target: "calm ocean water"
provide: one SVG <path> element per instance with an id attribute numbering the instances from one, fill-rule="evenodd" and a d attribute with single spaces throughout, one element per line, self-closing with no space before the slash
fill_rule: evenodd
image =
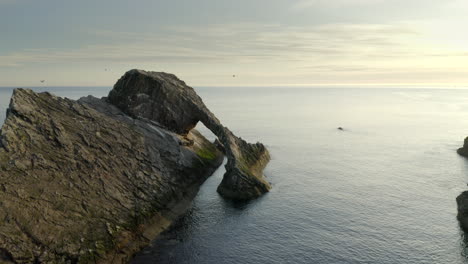
<path id="1" fill-rule="evenodd" d="M 456 219 L 456 196 L 468 187 L 468 160 L 458 156 L 455 152 L 468 134 L 468 90 L 397 89 L 279 88 L 198 88 L 197 90 L 210 109 L 234 132 L 251 142 L 260 141 L 266 144 L 273 157 L 265 172 L 273 187 L 272 192 L 250 203 L 232 203 L 224 200 L 215 192 L 224 172 L 222 167 L 204 184 L 191 209 L 174 227 L 136 257 L 132 263 L 390 263 L 466 263 L 464 238 Z M 109 88 L 44 88 L 58 95 L 74 98 L 89 94 L 100 96 L 107 94 Z M 0 87 L 0 122 L 2 122 L 11 91 Z M 338 126 L 344 127 L 346 131 L 337 131 Z"/>

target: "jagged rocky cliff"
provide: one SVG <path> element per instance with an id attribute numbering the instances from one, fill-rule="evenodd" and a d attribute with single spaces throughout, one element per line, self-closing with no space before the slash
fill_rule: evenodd
<path id="1" fill-rule="evenodd" d="M 0 257 L 4 262 L 21 263 L 122 263 L 133 253 L 137 251 L 171 222 L 178 212 L 176 205 L 182 206 L 192 199 L 201 183 L 221 164 L 224 155 L 194 129 L 188 135 L 193 143 L 187 144 L 186 139 L 176 134 L 146 122 L 128 117 L 115 107 L 98 99 L 88 98 L 80 102 L 60 98 L 47 93 L 37 94 L 30 90 L 16 89 L 13 94 L 5 123 L 1 131 L 0 168 Z"/>
<path id="2" fill-rule="evenodd" d="M 263 178 L 263 171 L 270 158 L 268 151 L 262 143 L 250 144 L 236 136 L 226 127 L 225 128 L 216 117 L 205 105 L 194 89 L 188 86 L 174 75 L 160 72 L 148 72 L 140 70 L 130 70 L 115 85 L 107 100 L 118 107 L 124 112 L 131 116 L 151 120 L 170 130 L 183 135 L 187 134 L 200 121 L 217 136 L 224 147 L 228 161 L 226 165 L 226 172 L 222 181 L 218 188 L 218 192 L 225 197 L 238 200 L 245 200 L 255 198 L 270 190 L 272 186 Z"/>
<path id="3" fill-rule="evenodd" d="M 98 99 L 91 96 L 75 101 L 58 97 L 48 93 L 38 93 L 25 89 L 16 89 L 13 94 L 5 122 L 0 132 L 0 229 L 0 263 L 124 263 L 164 229 L 185 210 L 203 182 L 223 161 L 223 153 L 218 149 L 223 149 L 228 159 L 226 174 L 218 190 L 225 197 L 240 199 L 254 198 L 269 190 L 270 186 L 263 178 L 262 171 L 269 159 L 268 151 L 261 143 L 250 144 L 232 134 L 206 107 L 193 90 L 173 75 L 132 70 L 121 78 L 110 93 L 108 98 Z M 219 137 L 221 143 L 212 144 L 193 128 L 200 120 Z"/>
<path id="4" fill-rule="evenodd" d="M 461 228 L 466 232 L 468 232 L 468 191 L 465 191 L 457 197 L 456 202 L 457 200 L 457 205 L 458 213 L 457 217 L 459 221 L 460 225 Z"/>
<path id="5" fill-rule="evenodd" d="M 468 137 L 466 138 L 465 138 L 463 147 L 458 149 L 457 152 L 459 155 L 463 156 L 468 157 Z"/>

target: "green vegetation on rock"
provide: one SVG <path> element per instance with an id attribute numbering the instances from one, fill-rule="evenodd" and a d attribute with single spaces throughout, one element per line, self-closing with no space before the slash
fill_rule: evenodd
<path id="1" fill-rule="evenodd" d="M 218 156 L 216 154 L 216 150 L 212 148 L 203 148 L 199 150 L 196 153 L 199 157 L 205 160 L 213 160 L 217 158 Z"/>
<path id="2" fill-rule="evenodd" d="M 0 263 L 126 263 L 131 256 L 150 241 L 141 235 L 151 224 L 154 236 L 168 226 L 167 221 L 160 225 L 152 220 L 156 216 L 173 220 L 172 206 L 185 199 L 184 195 L 201 184 L 221 163 L 221 154 L 213 145 L 200 135 L 195 137 L 193 144 L 204 148 L 183 147 L 177 139 L 179 135 L 162 128 L 155 127 L 143 120 L 132 119 L 105 101 L 90 97 L 79 102 L 53 96 L 47 93 L 36 93 L 30 90 L 15 89 L 10 110 L 0 133 L 4 146 L 0 147 L 0 218 L 5 220 L 0 223 L 0 245 L 8 259 L 0 259 Z"/>

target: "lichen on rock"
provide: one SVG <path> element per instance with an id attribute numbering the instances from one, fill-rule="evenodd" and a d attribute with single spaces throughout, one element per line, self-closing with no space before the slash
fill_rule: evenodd
<path id="1" fill-rule="evenodd" d="M 141 70 L 131 70 L 126 73 L 116 84 L 106 100 L 131 116 L 152 120 L 161 126 L 180 134 L 185 135 L 200 121 L 217 136 L 224 148 L 228 161 L 226 165 L 226 171 L 223 180 L 218 188 L 218 192 L 225 197 L 236 200 L 246 200 L 256 198 L 270 190 L 272 186 L 264 179 L 263 170 L 270 159 L 269 152 L 262 143 L 251 144 L 233 134 L 228 128 L 223 126 L 216 116 L 208 109 L 192 87 L 188 86 L 174 75 L 161 72 L 149 72 Z"/>
<path id="2" fill-rule="evenodd" d="M 176 204 L 188 204 L 193 198 L 202 182 L 222 163 L 223 154 L 194 129 L 188 135 L 194 144 L 183 144 L 181 136 L 147 122 L 130 117 L 115 107 L 99 99 L 90 97 L 77 101 L 60 98 L 47 93 L 38 93 L 25 89 L 16 89 L 13 94 L 6 119 L 0 133 L 0 220 L 0 263 L 125 263 L 133 253 L 138 251 L 172 222 L 181 211 L 174 210 Z M 196 153 L 211 152 L 210 159 L 203 158 Z"/>
<path id="3" fill-rule="evenodd" d="M 15 89 L 7 113 L 7 117 L 0 131 L 0 237 L 0 263 L 126 263 L 132 255 L 146 245 L 173 222 L 188 207 L 204 180 L 220 166 L 225 154 L 228 160 L 224 177 L 217 191 L 225 197 L 240 200 L 256 198 L 272 188 L 263 176 L 263 170 L 270 158 L 268 151 L 262 143 L 251 144 L 236 136 L 211 113 L 193 89 L 171 74 L 133 70 L 126 73 L 117 83 L 107 98 L 100 99 L 89 96 L 76 101 L 26 89 Z M 208 141 L 194 128 L 200 120 L 220 139 L 214 144 Z"/>

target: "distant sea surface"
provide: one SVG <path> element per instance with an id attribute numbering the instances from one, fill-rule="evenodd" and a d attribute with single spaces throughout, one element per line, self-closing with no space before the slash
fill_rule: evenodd
<path id="1" fill-rule="evenodd" d="M 468 160 L 457 155 L 456 151 L 468 134 L 468 90 L 418 89 L 297 88 L 195 88 L 205 102 L 221 121 L 238 135 L 252 142 L 260 141 L 266 144 L 273 157 L 264 173 L 273 186 L 273 191 L 250 203 L 233 203 L 224 200 L 215 192 L 225 169 L 221 167 L 202 187 L 191 208 L 172 228 L 134 258 L 133 263 L 199 263 L 208 264 L 233 263 L 380 263 L 466 263 L 466 246 L 456 218 L 456 197 L 468 186 Z M 106 95 L 110 88 L 50 88 L 42 87 L 35 90 L 48 90 L 58 95 L 74 99 L 90 94 L 100 97 Z M 11 88 L 0 88 L 0 121 L 2 123 L 11 93 Z M 202 126 L 201 130 L 213 139 Z"/>

